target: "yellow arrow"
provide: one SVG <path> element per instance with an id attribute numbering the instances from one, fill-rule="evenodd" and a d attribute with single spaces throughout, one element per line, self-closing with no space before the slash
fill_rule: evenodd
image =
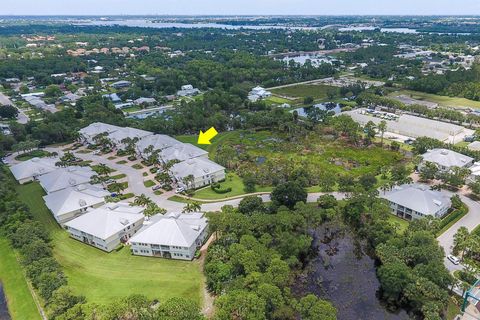
<path id="1" fill-rule="evenodd" d="M 209 128 L 206 132 L 200 131 L 197 144 L 211 144 L 210 140 L 214 138 L 218 133 L 214 127 Z"/>

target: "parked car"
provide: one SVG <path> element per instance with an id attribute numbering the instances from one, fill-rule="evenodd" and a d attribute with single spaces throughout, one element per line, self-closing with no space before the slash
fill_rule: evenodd
<path id="1" fill-rule="evenodd" d="M 175 191 L 177 193 L 181 193 L 185 191 L 185 188 L 183 187 L 177 187 Z"/>
<path id="2" fill-rule="evenodd" d="M 152 187 L 153 192 L 154 191 L 156 191 L 162 188 L 161 187 L 160 185 L 156 185 Z"/>
<path id="3" fill-rule="evenodd" d="M 450 255 L 447 256 L 448 260 L 450 260 L 453 264 L 458 265 L 460 264 L 460 259 L 457 257 L 450 254 Z"/>
<path id="4" fill-rule="evenodd" d="M 109 179 L 104 182 L 107 184 L 112 184 L 116 182 L 114 179 Z"/>
<path id="5" fill-rule="evenodd" d="M 93 152 L 93 155 L 98 155 L 102 152 L 99 150 L 97 150 Z"/>

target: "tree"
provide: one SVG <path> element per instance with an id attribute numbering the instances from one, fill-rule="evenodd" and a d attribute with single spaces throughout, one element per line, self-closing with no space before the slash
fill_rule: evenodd
<path id="1" fill-rule="evenodd" d="M 374 122 L 372 121 L 368 121 L 364 128 L 365 138 L 365 143 L 368 145 L 370 145 L 376 134 L 376 126 Z"/>
<path id="2" fill-rule="evenodd" d="M 310 105 L 314 102 L 314 98 L 310 96 L 306 96 L 308 97 L 305 97 L 303 102 L 305 106 L 306 105 Z"/>
<path id="3" fill-rule="evenodd" d="M 135 196 L 135 198 L 133 202 L 130 204 L 133 206 L 142 206 L 146 207 L 148 205 L 152 203 L 152 201 L 149 197 L 144 194 L 139 195 L 141 196 Z"/>
<path id="4" fill-rule="evenodd" d="M 53 292 L 52 296 L 49 302 L 47 307 L 49 318 L 55 319 L 66 312 L 71 308 L 73 308 L 77 304 L 81 304 L 85 302 L 85 296 L 78 296 L 74 295 L 71 289 L 65 286 L 62 286 Z"/>
<path id="5" fill-rule="evenodd" d="M 252 174 L 248 174 L 244 176 L 242 180 L 243 180 L 244 190 L 247 193 L 251 193 L 255 192 L 256 179 L 255 178 Z"/>
<path id="6" fill-rule="evenodd" d="M 388 301 L 393 302 L 400 301 L 404 290 L 410 282 L 411 274 L 411 269 L 406 265 L 402 262 L 398 262 L 394 263 L 387 263 L 381 266 L 378 270 L 378 277 L 380 282 L 382 286 L 382 293 L 384 298 Z"/>
<path id="7" fill-rule="evenodd" d="M 454 236 L 454 241 L 453 252 L 460 253 L 461 251 L 461 256 L 463 257 L 467 248 L 468 242 L 469 236 L 470 238 L 470 233 L 466 227 L 464 226 L 463 226 L 459 228 L 457 232 Z"/>
<path id="8" fill-rule="evenodd" d="M 247 196 L 240 201 L 238 208 L 239 212 L 243 214 L 250 215 L 254 212 L 263 212 L 265 209 L 263 202 L 263 201 L 260 197 L 256 196 Z"/>
<path id="9" fill-rule="evenodd" d="M 53 98 L 59 97 L 62 93 L 61 89 L 56 85 L 49 85 L 45 90 L 44 92 L 46 97 Z"/>
<path id="10" fill-rule="evenodd" d="M 19 113 L 17 108 L 13 106 L 7 105 L 0 105 L 0 118 L 2 118 L 13 119 L 17 117 L 18 113 Z"/>
<path id="11" fill-rule="evenodd" d="M 286 182 L 275 187 L 271 194 L 271 198 L 274 204 L 278 206 L 283 205 L 291 209 L 293 209 L 297 202 L 306 202 L 307 198 L 307 191 L 303 188 L 296 182 Z"/>
<path id="12" fill-rule="evenodd" d="M 162 303 L 154 313 L 154 317 L 151 319 L 158 319 L 181 320 L 199 320 L 206 319 L 201 315 L 200 310 L 196 304 L 189 300 L 182 298 L 177 297 L 169 299 Z"/>
<path id="13" fill-rule="evenodd" d="M 425 181 L 432 180 L 436 178 L 439 172 L 439 170 L 436 164 L 431 162 L 427 161 L 422 166 L 419 171 L 419 175 L 422 180 Z"/>
<path id="14" fill-rule="evenodd" d="M 191 174 L 186 176 L 185 176 L 182 180 L 186 187 L 186 189 L 190 189 L 191 188 L 193 183 L 195 179 L 193 175 Z"/>
<path id="15" fill-rule="evenodd" d="M 337 320 L 337 313 L 335 308 L 330 302 L 317 298 L 314 294 L 309 294 L 302 298 L 301 298 L 297 306 L 297 309 L 300 314 L 302 319 L 309 320 Z"/>
<path id="16" fill-rule="evenodd" d="M 145 217 L 149 218 L 150 217 L 158 214 L 162 214 L 163 215 L 167 213 L 167 210 L 163 208 L 161 208 L 156 204 L 152 202 L 146 206 L 146 207 L 143 213 L 145 216 Z"/>
<path id="17" fill-rule="evenodd" d="M 384 120 L 383 120 L 378 124 L 377 129 L 379 130 L 381 138 L 381 145 L 383 148 L 384 139 L 384 135 L 387 129 L 387 122 Z"/>
<path id="18" fill-rule="evenodd" d="M 359 182 L 361 186 L 362 186 L 364 190 L 368 191 L 373 189 L 376 185 L 378 181 L 377 180 L 376 176 L 372 174 L 365 174 L 361 176 L 360 175 Z"/>
<path id="19" fill-rule="evenodd" d="M 194 202 L 190 202 L 185 205 L 182 211 L 182 213 L 186 213 L 197 212 L 201 210 L 201 205 L 199 202 L 193 201 Z"/>
<path id="20" fill-rule="evenodd" d="M 322 208 L 323 209 L 331 209 L 337 206 L 338 205 L 338 201 L 336 199 L 333 195 L 321 195 L 317 200 L 318 207 Z"/>
<path id="21" fill-rule="evenodd" d="M 217 298 L 216 302 L 217 308 L 215 316 L 217 320 L 245 319 L 252 320 L 262 320 L 266 318 L 266 302 L 253 292 L 242 290 L 234 290 Z"/>

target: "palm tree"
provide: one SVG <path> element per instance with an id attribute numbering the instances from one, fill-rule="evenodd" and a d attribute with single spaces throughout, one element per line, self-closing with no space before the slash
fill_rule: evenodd
<path id="1" fill-rule="evenodd" d="M 153 202 L 149 197 L 144 194 L 139 195 L 141 196 L 136 196 L 134 200 L 131 204 L 132 206 L 134 205 L 141 206 L 145 206 L 145 207 L 153 203 Z"/>
<path id="2" fill-rule="evenodd" d="M 152 202 L 150 203 L 149 203 L 143 213 L 147 220 L 152 216 L 159 214 L 160 214 L 164 215 L 167 211 L 166 209 L 162 208 L 161 208 L 156 204 Z"/>
<path id="3" fill-rule="evenodd" d="M 461 253 L 462 258 L 467 248 L 468 240 L 470 236 L 470 234 L 467 228 L 463 226 L 459 228 L 457 232 L 454 236 L 454 250 L 456 251 L 460 251 Z"/>
<path id="4" fill-rule="evenodd" d="M 379 131 L 381 135 L 381 146 L 383 147 L 384 134 L 387 128 L 387 124 L 385 120 L 383 120 L 378 124 L 377 128 Z"/>
<path id="5" fill-rule="evenodd" d="M 94 171 L 96 171 L 100 176 L 104 176 L 107 177 L 111 172 L 112 171 L 107 165 L 103 164 L 99 164 L 95 169 Z"/>
<path id="6" fill-rule="evenodd" d="M 187 176 L 182 179 L 182 180 L 185 185 L 187 189 L 190 189 L 191 185 L 194 181 L 194 176 L 191 174 Z"/>
<path id="7" fill-rule="evenodd" d="M 184 207 L 182 211 L 182 213 L 186 213 L 197 212 L 201 210 L 201 205 L 199 202 L 193 201 L 194 202 L 187 203 Z"/>
<path id="8" fill-rule="evenodd" d="M 108 188 L 110 192 L 120 193 L 124 190 L 126 189 L 126 185 L 125 185 L 121 183 L 116 182 L 112 184 Z"/>

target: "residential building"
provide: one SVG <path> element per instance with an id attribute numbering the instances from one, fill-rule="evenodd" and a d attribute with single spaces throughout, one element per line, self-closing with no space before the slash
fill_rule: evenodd
<path id="1" fill-rule="evenodd" d="M 159 153 L 159 159 L 165 163 L 172 160 L 176 160 L 183 161 L 194 158 L 201 157 L 208 158 L 208 152 L 191 144 L 187 143 L 179 143 L 164 149 Z"/>
<path id="2" fill-rule="evenodd" d="M 134 235 L 138 232 L 142 226 L 144 220 L 143 207 L 130 206 L 128 203 L 108 203 L 100 207 L 92 210 L 72 220 L 65 223 L 66 228 L 72 238 L 93 246 L 107 252 L 111 252 L 121 243 L 125 243 Z"/>
<path id="3" fill-rule="evenodd" d="M 58 169 L 55 164 L 59 159 L 47 157 L 49 158 L 33 158 L 29 160 L 16 164 L 10 167 L 10 170 L 14 176 L 17 181 L 21 184 L 37 179 L 40 176 L 48 173 Z"/>
<path id="4" fill-rule="evenodd" d="M 183 260 L 192 260 L 195 256 L 196 250 L 201 247 L 207 235 L 208 220 L 200 213 L 182 214 L 176 213 L 172 213 L 163 216 L 159 215 L 152 217 L 140 231 L 130 239 L 131 251 L 135 255 L 159 257 Z"/>
<path id="5" fill-rule="evenodd" d="M 120 128 L 119 127 L 112 125 L 99 122 L 95 122 L 97 123 L 93 123 L 86 127 L 79 130 L 80 138 L 83 142 L 89 144 L 93 144 L 95 143 L 94 138 L 100 134 L 109 134 L 114 132 L 118 130 Z"/>
<path id="6" fill-rule="evenodd" d="M 198 95 L 200 92 L 200 90 L 196 88 L 195 88 L 191 85 L 183 85 L 181 88 L 181 90 L 177 91 L 177 96 L 183 97 L 192 96 Z"/>
<path id="7" fill-rule="evenodd" d="M 476 151 L 480 151 L 480 141 L 474 141 L 470 143 L 467 147 L 469 150 Z"/>
<path id="8" fill-rule="evenodd" d="M 150 155 L 147 153 L 145 153 L 145 149 L 148 149 L 151 145 L 153 148 L 153 150 L 158 150 L 160 151 L 166 148 L 182 143 L 177 140 L 166 135 L 156 134 L 154 135 L 147 136 L 141 139 L 137 144 L 137 151 L 140 156 L 146 158 Z"/>
<path id="9" fill-rule="evenodd" d="M 55 170 L 45 174 L 38 177 L 40 184 L 47 194 L 48 194 L 67 188 L 76 186 L 81 184 L 85 184 L 90 182 L 92 176 L 97 174 L 89 167 L 74 166 L 70 166 L 65 168 L 58 168 Z"/>
<path id="10" fill-rule="evenodd" d="M 380 197 L 388 201 L 393 214 L 408 220 L 419 219 L 428 216 L 432 216 L 438 218 L 442 218 L 447 213 L 451 206 L 451 202 L 450 197 L 441 191 L 431 190 L 428 185 L 412 184 L 404 184 L 406 185 L 396 186 L 391 190 L 380 194 Z"/>
<path id="11" fill-rule="evenodd" d="M 470 157 L 451 150 L 445 149 L 433 149 L 428 151 L 422 155 L 422 161 L 419 166 L 420 169 L 426 162 L 430 162 L 436 164 L 439 170 L 443 172 L 447 172 L 454 167 L 468 168 L 472 166 L 474 162 L 474 159 Z"/>
<path id="12" fill-rule="evenodd" d="M 108 99 L 114 103 L 114 104 L 121 103 L 122 101 L 118 95 L 116 94 L 118 93 L 113 93 L 109 94 L 106 94 L 101 97 Z"/>
<path id="13" fill-rule="evenodd" d="M 173 165 L 170 171 L 178 184 L 187 188 L 199 188 L 208 185 L 212 183 L 221 181 L 225 179 L 225 168 L 212 161 L 207 158 L 201 157 L 196 157 L 198 158 L 189 159 Z M 189 182 L 187 186 L 184 179 L 190 176 L 193 176 L 193 181 Z"/>
<path id="14" fill-rule="evenodd" d="M 153 98 L 148 98 L 142 97 L 133 101 L 134 104 L 137 105 L 152 105 L 156 103 L 156 100 Z"/>
<path id="15" fill-rule="evenodd" d="M 257 101 L 258 100 L 266 98 L 270 96 L 271 96 L 271 92 L 264 89 L 263 87 L 257 86 L 250 91 L 248 95 L 248 99 L 253 102 Z"/>
<path id="16" fill-rule="evenodd" d="M 92 208 L 97 208 L 105 204 L 105 197 L 111 194 L 98 185 L 83 184 L 73 187 L 69 187 L 47 195 L 43 197 L 46 205 L 52 213 L 57 222 L 62 226 L 67 222 L 85 213 Z"/>
<path id="17" fill-rule="evenodd" d="M 130 81 L 122 80 L 120 81 L 118 81 L 111 84 L 110 86 L 116 89 L 121 89 L 125 88 L 130 87 L 132 83 Z"/>
<path id="18" fill-rule="evenodd" d="M 117 149 L 122 149 L 126 146 L 121 141 L 127 138 L 142 140 L 140 139 L 153 135 L 151 132 L 134 128 L 126 127 L 124 128 L 119 128 L 115 131 L 110 133 L 108 137 L 115 145 L 116 150 Z"/>

